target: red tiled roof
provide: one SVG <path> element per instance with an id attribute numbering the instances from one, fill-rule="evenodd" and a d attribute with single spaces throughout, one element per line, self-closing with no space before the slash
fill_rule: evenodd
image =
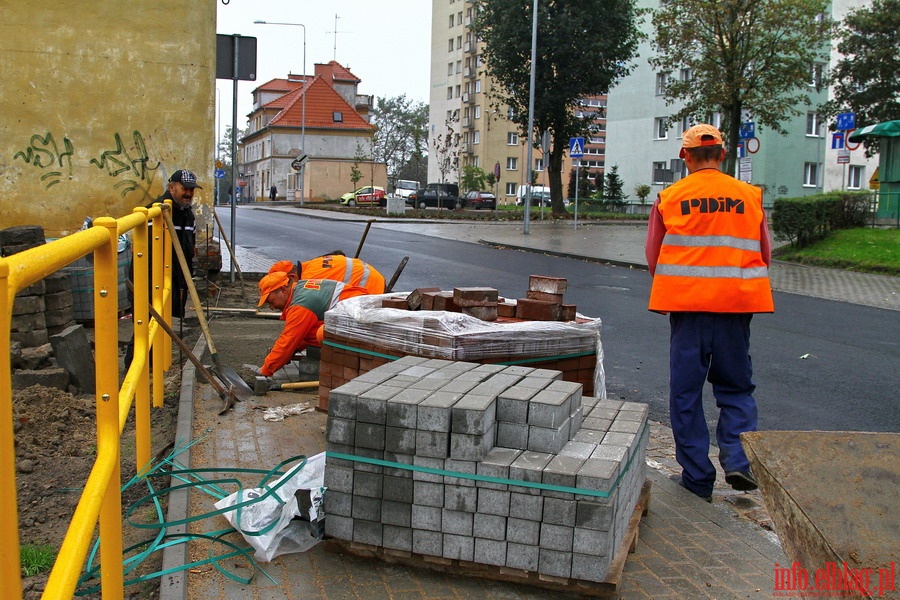
<path id="1" fill-rule="evenodd" d="M 362 80 L 356 76 L 345 67 L 336 61 L 332 60 L 325 64 L 319 63 L 315 65 L 315 73 L 318 77 L 320 75 L 332 81 L 351 82 L 360 83 Z"/>
<path id="2" fill-rule="evenodd" d="M 254 92 L 259 91 L 276 91 L 289 92 L 302 86 L 302 80 L 303 76 L 299 74 L 298 79 L 293 79 L 275 78 L 255 88 Z"/>
<path id="3" fill-rule="evenodd" d="M 307 95 L 305 122 L 306 128 L 371 130 L 375 127 L 364 120 L 320 74 L 305 86 L 290 92 L 281 98 L 265 106 L 276 108 L 283 103 L 281 111 L 270 121 L 269 126 L 292 127 L 301 127 L 303 122 L 303 108 L 302 95 Z M 335 122 L 333 116 L 335 112 L 340 112 L 343 118 L 342 122 Z"/>

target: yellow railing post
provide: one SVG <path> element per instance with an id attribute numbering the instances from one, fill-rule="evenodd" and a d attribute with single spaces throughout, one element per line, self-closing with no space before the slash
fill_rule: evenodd
<path id="1" fill-rule="evenodd" d="M 3 477 L 5 485 L 0 485 L 0 537 L 3 541 L 0 545 L 0 580 L 6 590 L 20 591 L 22 587 L 20 560 L 20 542 L 18 528 L 17 489 L 15 483 L 15 452 L 13 422 L 12 388 L 10 352 L 10 336 L 12 313 L 12 305 L 9 281 L 10 268 L 5 259 L 0 258 L 0 305 L 4 309 L 0 315 L 0 473 Z"/>
<path id="2" fill-rule="evenodd" d="M 149 313 L 148 304 L 150 296 L 149 277 L 147 209 L 140 206 L 132 211 L 144 215 L 141 223 L 134 228 L 132 237 L 133 245 L 132 273 L 133 291 L 132 309 L 134 326 L 134 357 L 140 356 L 141 370 L 135 395 L 136 463 L 137 472 L 140 473 L 149 467 L 150 459 L 150 408 L 149 367 L 147 356 L 149 349 Z"/>
<path id="3" fill-rule="evenodd" d="M 154 257 L 152 268 L 152 287 L 151 294 L 153 307 L 161 314 L 166 315 L 164 311 L 165 298 L 164 294 L 166 266 L 167 262 L 164 250 L 166 229 L 161 212 L 152 218 L 152 225 L 151 256 Z M 162 406 L 164 395 L 164 373 L 170 363 L 170 343 L 160 343 L 165 338 L 161 335 L 157 335 L 153 345 L 157 351 L 153 353 L 152 363 L 153 367 L 153 404 L 156 408 Z M 171 322 L 171 317 L 167 315 L 169 322 Z M 168 353 L 165 348 L 169 348 Z"/>
<path id="4" fill-rule="evenodd" d="M 115 457 L 114 466 L 101 503 L 99 519 L 101 570 L 101 590 L 104 599 L 122 599 L 124 584 L 121 501 L 121 485 L 118 374 L 118 291 L 117 220 L 102 216 L 94 221 L 94 225 L 108 229 L 109 237 L 107 244 L 94 251 L 95 360 L 96 366 L 97 428 L 97 449 L 98 461 L 105 456 Z"/>

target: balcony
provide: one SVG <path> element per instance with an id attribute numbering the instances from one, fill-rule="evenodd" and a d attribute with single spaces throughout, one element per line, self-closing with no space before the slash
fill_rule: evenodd
<path id="1" fill-rule="evenodd" d="M 463 46 L 463 49 L 465 53 L 472 53 L 476 52 L 476 44 L 472 42 L 466 41 Z"/>
<path id="2" fill-rule="evenodd" d="M 463 103 L 469 103 L 473 98 L 472 99 L 472 94 L 468 93 L 463 93 L 461 97 L 462 104 Z"/>
<path id="3" fill-rule="evenodd" d="M 463 72 L 464 79 L 465 78 L 474 78 L 476 74 L 476 72 L 474 68 L 470 67 L 464 67 Z"/>
<path id="4" fill-rule="evenodd" d="M 473 129 L 474 127 L 474 121 L 475 120 L 470 117 L 464 117 L 462 121 L 462 125 L 464 129 Z"/>

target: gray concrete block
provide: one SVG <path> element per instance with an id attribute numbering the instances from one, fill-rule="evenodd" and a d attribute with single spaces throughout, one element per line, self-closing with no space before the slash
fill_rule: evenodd
<path id="1" fill-rule="evenodd" d="M 356 421 L 337 417 L 329 416 L 326 426 L 326 441 L 351 445 L 355 443 L 355 427 Z"/>
<path id="2" fill-rule="evenodd" d="M 355 447 L 351 444 L 340 444 L 326 441 L 326 450 L 328 454 L 326 457 L 326 468 L 330 466 L 337 466 L 350 468 L 354 468 L 354 461 L 337 457 L 333 454 L 341 454 L 351 456 L 355 454 Z"/>
<path id="3" fill-rule="evenodd" d="M 510 464 L 510 479 L 528 482 L 541 483 L 543 470 L 553 457 L 551 454 L 529 451 L 524 451 Z M 542 492 L 540 489 L 523 487 L 516 491 L 523 493 L 528 493 L 538 495 Z"/>
<path id="4" fill-rule="evenodd" d="M 611 561 L 611 556 L 602 556 L 594 554 L 585 554 L 573 553 L 572 558 L 572 565 L 571 578 L 586 581 L 601 582 L 605 581 L 608 574 Z"/>
<path id="5" fill-rule="evenodd" d="M 544 497 L 540 495 L 534 495 L 530 493 L 525 493 L 513 491 L 510 494 L 510 503 L 509 516 L 512 517 L 542 522 L 543 507 Z M 514 490 L 523 488 L 510 488 Z"/>
<path id="6" fill-rule="evenodd" d="M 351 515 L 355 520 L 359 519 L 377 522 L 381 520 L 381 508 L 382 500 L 379 498 L 372 498 L 354 495 L 352 501 Z"/>
<path id="7" fill-rule="evenodd" d="M 531 571 L 538 571 L 540 554 L 540 550 L 538 546 L 513 543 L 507 543 L 507 555 L 506 566 L 510 568 Z"/>
<path id="8" fill-rule="evenodd" d="M 441 525 L 442 532 L 446 533 L 471 537 L 473 533 L 473 513 L 453 510 L 442 508 Z"/>
<path id="9" fill-rule="evenodd" d="M 382 535 L 384 548 L 398 550 L 408 552 L 412 552 L 412 529 L 405 527 L 384 524 Z"/>
<path id="10" fill-rule="evenodd" d="M 406 389 L 387 400 L 386 408 L 386 425 L 391 426 L 409 428 L 415 429 L 417 418 L 417 405 L 429 396 L 431 392 L 427 390 L 415 389 Z"/>
<path id="11" fill-rule="evenodd" d="M 408 528 L 411 526 L 411 504 L 407 503 L 388 501 L 382 501 L 382 507 L 381 522 L 387 525 L 391 525 Z"/>
<path id="12" fill-rule="evenodd" d="M 580 383 L 561 380 L 557 380 L 550 383 L 546 389 L 549 391 L 561 392 L 569 395 L 571 403 L 570 412 L 582 404 L 583 390 L 583 385 Z"/>
<path id="13" fill-rule="evenodd" d="M 506 521 L 506 539 L 508 542 L 520 544 L 538 546 L 540 542 L 540 526 L 542 524 L 538 521 L 509 517 Z"/>
<path id="14" fill-rule="evenodd" d="M 552 550 L 553 549 L 540 548 L 538 571 L 543 574 L 559 577 L 567 578 L 571 576 L 571 570 L 572 554 L 571 552 Z"/>
<path id="15" fill-rule="evenodd" d="M 427 469 L 444 470 L 445 459 L 441 458 L 426 457 L 417 455 L 413 457 L 413 465 Z M 416 481 L 423 481 L 443 484 L 444 480 L 443 475 L 430 473 L 423 471 L 413 471 L 413 479 Z"/>
<path id="16" fill-rule="evenodd" d="M 507 528 L 506 524 L 507 520 L 504 516 L 492 515 L 476 512 L 474 512 L 473 529 L 475 535 L 482 538 L 501 541 L 506 539 Z"/>
<path id="17" fill-rule="evenodd" d="M 439 507 L 425 506 L 418 504 L 411 505 L 411 521 L 415 529 L 431 531 L 441 531 L 442 527 L 442 508 Z"/>
<path id="18" fill-rule="evenodd" d="M 585 413 L 589 412 L 589 409 L 593 408 L 600 400 L 595 396 L 582 396 L 582 401 L 581 403 Z"/>
<path id="19" fill-rule="evenodd" d="M 449 458 L 444 460 L 444 471 L 470 475 L 475 475 L 477 470 L 478 461 L 468 460 L 460 460 Z M 445 485 L 453 485 L 463 487 L 475 487 L 476 483 L 472 478 L 461 477 L 444 476 L 443 481 Z"/>
<path id="20" fill-rule="evenodd" d="M 571 411 L 571 396 L 563 392 L 556 392 L 547 389 L 539 391 L 529 402 L 527 422 L 530 425 L 549 428 L 556 428 L 569 418 Z"/>
<path id="21" fill-rule="evenodd" d="M 432 556 L 442 556 L 443 542 L 443 534 L 438 531 L 423 530 L 417 528 L 412 530 L 412 544 L 414 553 Z"/>
<path id="22" fill-rule="evenodd" d="M 574 552 L 583 554 L 594 553 L 601 555 L 614 554 L 615 550 L 614 542 L 614 538 L 611 532 L 594 529 L 576 528 L 574 532 L 572 550 Z"/>
<path id="23" fill-rule="evenodd" d="M 408 390 L 418 389 L 432 392 L 438 390 L 446 384 L 448 380 L 447 378 L 428 377 L 409 384 Z"/>
<path id="24" fill-rule="evenodd" d="M 375 383 L 363 382 L 358 378 L 330 391 L 329 396 L 328 409 L 329 415 L 356 420 L 356 398 L 361 394 L 371 389 L 377 384 Z"/>
<path id="25" fill-rule="evenodd" d="M 579 470 L 576 480 L 578 488 L 589 490 L 608 492 L 612 489 L 612 485 L 619 472 L 620 463 L 615 461 L 611 461 L 599 459 L 588 458 Z"/>
<path id="26" fill-rule="evenodd" d="M 348 517 L 352 517 L 352 494 L 328 489 L 324 496 L 325 511 L 329 518 L 333 515 Z"/>
<path id="27" fill-rule="evenodd" d="M 547 549 L 570 553 L 572 552 L 573 544 L 574 527 L 568 527 L 544 522 L 541 523 L 540 546 L 543 549 Z"/>
<path id="28" fill-rule="evenodd" d="M 416 432 L 416 456 L 435 458 L 447 458 L 450 454 L 450 432 L 430 431 L 418 429 Z"/>
<path id="29" fill-rule="evenodd" d="M 462 375 L 449 381 L 437 391 L 442 392 L 464 395 L 469 392 L 480 383 L 480 379 L 467 379 Z"/>
<path id="30" fill-rule="evenodd" d="M 620 415 L 624 414 L 620 412 L 618 417 L 612 423 L 609 427 L 609 432 L 630 433 L 637 434 L 642 429 L 644 424 L 643 421 L 622 419 Z"/>
<path id="31" fill-rule="evenodd" d="M 385 431 L 385 444 L 384 448 L 386 452 L 414 455 L 416 450 L 416 434 L 415 429 L 400 427 L 386 426 Z"/>
<path id="32" fill-rule="evenodd" d="M 510 513 L 510 492 L 483 488 L 476 488 L 478 492 L 477 512 L 491 515 L 508 516 Z"/>
<path id="33" fill-rule="evenodd" d="M 60 334 L 49 335 L 49 341 L 52 346 L 58 365 L 66 370 L 69 374 L 71 382 L 86 393 L 93 393 L 95 389 L 95 367 L 93 353 L 83 325 L 78 324 L 67 327 Z M 71 320 L 71 310 L 69 310 L 64 322 Z M 51 317 L 48 312 L 47 317 L 48 321 Z M 52 326 L 53 322 L 48 322 L 48 326 Z"/>
<path id="34" fill-rule="evenodd" d="M 402 388 L 393 387 L 381 384 L 361 394 L 357 398 L 357 421 L 380 424 L 384 425 L 386 422 L 386 410 L 387 400 L 391 398 L 402 391 Z"/>
<path id="35" fill-rule="evenodd" d="M 589 430 L 598 433 L 604 433 L 608 431 L 612 422 L 610 419 L 589 416 L 582 419 L 581 428 L 583 430 Z"/>
<path id="36" fill-rule="evenodd" d="M 356 471 L 353 478 L 353 492 L 354 496 L 363 496 L 369 498 L 382 498 L 383 482 L 383 475 L 381 474 L 362 471 Z"/>
<path id="37" fill-rule="evenodd" d="M 444 488 L 443 484 L 414 480 L 413 491 L 413 501 L 415 505 L 426 507 L 443 507 L 444 497 Z"/>
<path id="38" fill-rule="evenodd" d="M 491 429 L 496 421 L 496 396 L 475 395 L 469 393 L 458 400 L 451 409 L 451 432 L 461 434 L 482 435 Z"/>
<path id="39" fill-rule="evenodd" d="M 354 470 L 350 467 L 335 466 L 326 464 L 324 472 L 324 484 L 328 489 L 329 492 L 333 491 L 349 493 L 352 493 L 353 479 Z"/>
<path id="40" fill-rule="evenodd" d="M 543 522 L 545 523 L 569 527 L 576 527 L 577 502 L 573 499 L 564 499 L 544 496 Z"/>
<path id="41" fill-rule="evenodd" d="M 376 546 L 382 546 L 383 540 L 383 525 L 379 522 L 375 522 L 358 519 L 354 519 L 353 524 L 353 541 L 357 543 L 366 544 Z"/>
<path id="42" fill-rule="evenodd" d="M 474 559 L 474 538 L 467 536 L 443 533 L 443 547 L 442 556 L 445 558 L 472 562 Z"/>
<path id="43" fill-rule="evenodd" d="M 633 450 L 637 434 L 630 433 L 608 432 L 604 437 L 603 442 L 608 444 L 627 447 Z M 631 450 L 628 454 L 631 455 Z"/>
<path id="44" fill-rule="evenodd" d="M 379 460 L 383 460 L 384 454 L 383 450 L 366 448 L 356 446 L 352 452 L 358 457 Z M 384 467 L 380 465 L 366 462 L 359 460 L 353 460 L 353 467 L 355 471 L 364 471 L 372 473 L 383 473 Z"/>
<path id="45" fill-rule="evenodd" d="M 332 514 L 328 514 L 325 520 L 325 529 L 326 535 L 339 539 L 351 541 L 353 533 L 353 522 L 352 518 Z"/>
<path id="46" fill-rule="evenodd" d="M 377 424 L 368 422 L 356 421 L 354 442 L 356 447 L 383 451 L 385 447 L 385 426 L 382 424 Z"/>
<path id="47" fill-rule="evenodd" d="M 539 390 L 538 388 L 516 385 L 505 390 L 498 394 L 497 401 L 497 420 L 514 423 L 527 423 L 528 402 Z"/>
<path id="48" fill-rule="evenodd" d="M 506 566 L 507 543 L 501 540 L 474 538 L 474 560 L 476 563 L 496 566 Z"/>
<path id="49" fill-rule="evenodd" d="M 412 478 L 407 478 L 384 475 L 383 500 L 391 501 L 412 503 L 414 498 L 413 489 L 413 482 Z"/>
<path id="50" fill-rule="evenodd" d="M 466 487 L 454 485 L 444 485 L 444 508 L 456 511 L 463 511 L 471 513 L 475 512 L 477 508 L 477 488 L 473 487 Z"/>
<path id="51" fill-rule="evenodd" d="M 442 390 L 438 390 L 430 395 L 417 405 L 417 414 L 416 429 L 427 431 L 450 432 L 452 407 L 463 397 L 463 393 L 455 393 Z"/>
<path id="52" fill-rule="evenodd" d="M 565 444 L 558 454 L 560 455 L 574 457 L 586 460 L 590 457 L 600 442 L 581 441 L 572 440 Z M 583 428 L 576 436 L 576 438 L 580 438 L 586 432 Z"/>
<path id="53" fill-rule="evenodd" d="M 569 440 L 571 417 L 567 417 L 556 429 L 529 425 L 528 434 L 527 450 L 531 451 L 551 454 L 556 455 L 565 445 Z"/>
<path id="54" fill-rule="evenodd" d="M 382 384 L 395 376 L 397 372 L 396 370 L 396 363 L 388 363 L 357 376 L 351 383 L 355 382 L 372 384 L 373 386 Z"/>
<path id="55" fill-rule="evenodd" d="M 403 467 L 406 465 L 412 465 L 414 457 L 413 453 L 405 453 L 393 452 L 386 449 L 383 454 L 383 461 L 394 463 L 398 466 L 384 466 L 383 471 L 384 475 L 399 478 L 403 478 L 412 479 L 413 471 Z"/>
<path id="56" fill-rule="evenodd" d="M 572 488 L 576 487 L 576 476 L 578 471 L 586 460 L 579 457 L 564 455 L 556 455 L 548 464 L 544 469 L 542 477 L 542 482 L 546 484 Z M 574 499 L 574 493 L 548 490 L 544 490 L 544 496 L 565 499 Z"/>
<path id="57" fill-rule="evenodd" d="M 596 530 L 606 532 L 610 530 L 615 512 L 615 504 L 608 502 L 596 502 L 588 500 L 578 500 L 576 510 L 576 519 L 575 524 L 578 529 L 589 530 Z"/>
<path id="58" fill-rule="evenodd" d="M 529 429 L 528 424 L 520 423 L 497 422 L 497 446 L 510 449 L 523 450 L 527 450 L 527 444 Z"/>
<path id="59" fill-rule="evenodd" d="M 509 466 L 521 452 L 521 450 L 498 446 L 493 448 L 482 460 L 477 462 L 477 474 L 496 478 L 505 479 L 509 479 Z M 499 490 L 507 490 L 509 485 L 489 482 L 477 481 L 477 487 L 481 487 Z M 498 424 L 498 444 L 499 442 L 499 430 L 500 424 Z"/>
<path id="60" fill-rule="evenodd" d="M 605 443 L 601 443 L 592 454 L 591 457 L 592 458 L 617 462 L 622 462 L 628 457 L 628 448 Z"/>
<path id="61" fill-rule="evenodd" d="M 496 444 L 496 424 L 490 427 L 484 434 L 476 435 L 471 434 L 453 433 L 450 434 L 450 457 L 457 460 L 474 461 L 482 460 Z"/>
<path id="62" fill-rule="evenodd" d="M 518 375 L 523 377 L 528 375 L 532 373 L 535 369 L 533 367 L 529 367 L 520 365 L 508 365 L 499 373 L 505 374 L 509 374 Z"/>

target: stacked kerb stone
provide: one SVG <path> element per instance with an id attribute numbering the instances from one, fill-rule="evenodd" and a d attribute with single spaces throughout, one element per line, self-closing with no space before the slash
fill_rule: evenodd
<path id="1" fill-rule="evenodd" d="M 582 397 L 580 385 L 561 380 L 559 371 L 407 357 L 377 368 L 330 392 L 325 479 L 326 533 L 335 538 L 399 552 L 537 573 L 564 579 L 591 582 L 605 581 L 612 559 L 623 542 L 646 475 L 644 455 L 648 437 L 646 405 Z"/>

